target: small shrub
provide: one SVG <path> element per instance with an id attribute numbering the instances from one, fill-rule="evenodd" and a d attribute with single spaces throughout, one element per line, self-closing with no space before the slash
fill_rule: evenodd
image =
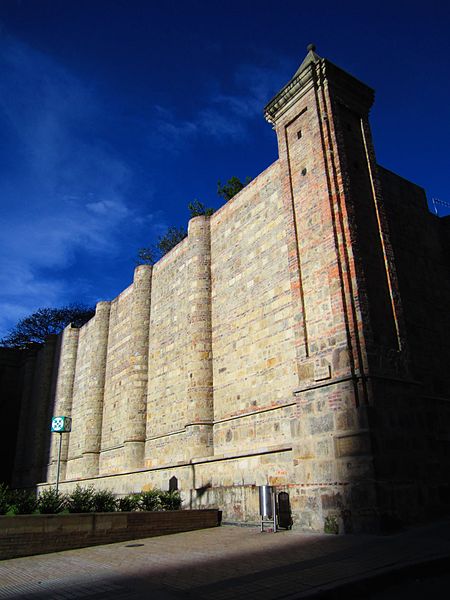
<path id="1" fill-rule="evenodd" d="M 114 495 L 112 491 L 108 490 L 95 491 L 92 500 L 92 509 L 96 512 L 114 512 L 116 509 L 116 500 Z"/>
<path id="2" fill-rule="evenodd" d="M 140 494 L 130 494 L 117 500 L 117 510 L 124 512 L 129 512 L 137 510 L 139 507 L 140 498 Z"/>
<path id="3" fill-rule="evenodd" d="M 24 489 L 18 490 L 12 490 L 10 498 L 10 508 L 13 514 L 31 514 L 35 512 L 37 508 L 37 499 L 35 493 L 32 491 Z"/>
<path id="4" fill-rule="evenodd" d="M 94 498 L 95 492 L 93 486 L 83 487 L 78 484 L 75 489 L 68 495 L 67 500 L 66 506 L 70 513 L 87 513 L 92 511 L 94 507 Z"/>
<path id="5" fill-rule="evenodd" d="M 332 534 L 336 534 L 336 536 L 339 532 L 339 526 L 337 517 L 334 515 L 329 515 L 325 517 L 324 528 L 324 533 Z"/>
<path id="6" fill-rule="evenodd" d="M 1 482 L 0 487 L 0 515 L 4 515 L 9 511 L 10 507 L 10 491 L 7 485 Z"/>
<path id="7" fill-rule="evenodd" d="M 66 496 L 58 491 L 56 491 L 56 488 L 48 488 L 41 492 L 38 498 L 38 509 L 41 514 L 54 514 L 62 512 L 65 508 L 66 500 Z"/>
<path id="8" fill-rule="evenodd" d="M 164 510 L 180 510 L 182 501 L 178 491 L 162 491 L 159 495 L 161 504 L 161 508 Z"/>
<path id="9" fill-rule="evenodd" d="M 146 511 L 156 511 L 161 509 L 160 490 L 148 490 L 150 491 L 141 492 L 139 502 L 139 509 Z"/>

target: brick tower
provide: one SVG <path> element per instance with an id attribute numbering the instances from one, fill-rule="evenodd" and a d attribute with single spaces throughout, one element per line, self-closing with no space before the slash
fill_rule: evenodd
<path id="1" fill-rule="evenodd" d="M 327 508 L 341 509 L 358 528 L 372 525 L 377 503 L 369 412 L 377 392 L 373 378 L 387 377 L 393 365 L 398 376 L 398 366 L 403 364 L 404 332 L 395 271 L 386 223 L 380 201 L 380 190 L 368 119 L 374 95 L 371 89 L 317 54 L 311 44 L 305 59 L 292 79 L 266 107 L 265 116 L 277 132 L 283 194 L 290 239 L 289 253 L 291 286 L 298 308 L 296 341 L 299 370 L 299 388 L 296 392 L 299 422 L 298 441 L 294 455 L 298 481 L 304 482 L 304 506 L 314 506 L 310 514 L 304 509 L 305 526 L 311 526 L 320 513 L 325 514 Z"/>

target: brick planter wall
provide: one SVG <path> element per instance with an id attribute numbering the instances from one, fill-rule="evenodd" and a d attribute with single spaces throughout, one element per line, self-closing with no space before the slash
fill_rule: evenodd
<path id="1" fill-rule="evenodd" d="M 0 559 L 12 558 L 117 542 L 219 526 L 219 511 L 215 509 L 187 510 L 160 512 L 131 512 L 43 515 L 20 515 L 13 517 L 0 516 Z"/>

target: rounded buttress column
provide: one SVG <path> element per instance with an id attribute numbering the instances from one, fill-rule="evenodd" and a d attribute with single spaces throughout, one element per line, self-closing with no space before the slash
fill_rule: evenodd
<path id="1" fill-rule="evenodd" d="M 62 334 L 59 357 L 57 368 L 56 395 L 53 416 L 64 416 L 71 417 L 72 413 L 73 391 L 78 345 L 79 333 L 79 329 L 70 325 L 67 326 Z M 61 434 L 61 449 L 60 480 L 65 480 L 67 463 L 70 433 L 52 434 L 50 454 L 50 460 L 47 477 L 47 481 L 51 482 L 56 481 L 58 453 L 59 449 L 59 438 Z"/>
<path id="2" fill-rule="evenodd" d="M 133 286 L 132 307 L 130 322 L 131 347 L 129 376 L 126 388 L 126 412 L 124 428 L 124 463 L 127 470 L 144 467 L 144 455 L 146 432 L 146 419 L 148 367 L 148 353 L 150 306 L 152 274 L 152 265 L 140 265 L 135 269 Z"/>
<path id="3" fill-rule="evenodd" d="M 214 451 L 212 437 L 213 415 L 212 331 L 211 326 L 211 276 L 210 229 L 209 217 L 199 216 L 190 220 L 188 232 L 189 246 L 188 281 L 188 330 L 189 340 L 187 350 L 186 366 L 188 382 L 187 387 L 188 411 L 188 420 L 186 424 L 186 459 L 212 455 Z"/>
<path id="4" fill-rule="evenodd" d="M 109 326 L 110 302 L 104 301 L 98 303 L 96 307 L 94 326 L 90 343 L 89 382 L 86 392 L 85 405 L 87 410 L 84 416 L 84 433 L 82 446 L 83 466 L 83 476 L 87 478 L 98 475 L 99 469 L 99 457 L 101 445 L 104 387 Z"/>

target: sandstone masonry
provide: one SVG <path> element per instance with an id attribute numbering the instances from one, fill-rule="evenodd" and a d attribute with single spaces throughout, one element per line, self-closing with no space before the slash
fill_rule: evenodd
<path id="1" fill-rule="evenodd" d="M 269 483 L 289 493 L 296 527 L 320 531 L 327 515 L 337 516 L 342 532 L 373 529 L 393 519 L 407 521 L 442 509 L 450 501 L 448 474 L 450 458 L 450 372 L 447 366 L 450 336 L 449 217 L 440 219 L 428 213 L 424 191 L 376 164 L 368 118 L 374 91 L 310 49 L 294 77 L 266 107 L 265 115 L 276 131 L 280 158 L 212 216 L 191 219 L 187 238 L 153 266 L 137 267 L 132 285 L 111 302 L 99 302 L 94 318 L 78 330 L 69 326 L 61 336 L 17 362 L 22 406 L 14 471 L 14 485 L 43 486 L 55 483 L 58 435 L 48 433 L 51 416 L 62 414 L 73 417 L 72 432 L 65 435 L 62 450 L 62 489 L 89 483 L 124 494 L 154 487 L 168 488 L 169 479 L 175 475 L 186 507 L 219 507 L 228 521 L 254 521 L 258 519 L 257 485 Z"/>

